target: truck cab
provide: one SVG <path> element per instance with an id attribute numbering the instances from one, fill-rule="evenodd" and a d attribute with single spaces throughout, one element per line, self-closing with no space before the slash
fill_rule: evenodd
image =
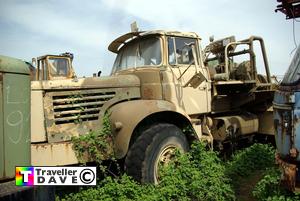
<path id="1" fill-rule="evenodd" d="M 73 54 L 69 53 L 62 53 L 64 54 L 56 55 L 46 55 L 35 58 L 32 59 L 32 63 L 35 68 L 31 68 L 32 81 L 33 80 L 55 80 L 70 79 L 75 77 L 75 73 L 72 66 Z"/>
<path id="2" fill-rule="evenodd" d="M 201 39 L 195 32 L 158 31 L 144 32 L 131 32 L 120 37 L 111 43 L 108 49 L 117 55 L 111 75 L 128 74 L 133 74 L 139 77 L 141 82 L 141 93 L 142 99 L 163 100 L 172 104 L 193 123 L 193 127 L 200 138 L 206 138 L 219 144 L 234 138 L 250 136 L 254 133 L 273 134 L 272 117 L 272 102 L 274 90 L 274 84 L 272 84 L 264 42 L 261 37 L 254 36 L 237 42 L 233 36 L 212 42 L 202 50 Z M 254 49 L 256 42 L 258 42 L 264 64 L 265 75 L 258 74 L 256 63 L 256 53 Z M 234 59 L 240 56 L 247 56 L 245 60 Z M 268 124 L 272 126 L 263 126 Z"/>
<path id="3" fill-rule="evenodd" d="M 177 108 L 186 111 L 187 115 L 193 115 L 202 114 L 210 112 L 211 84 L 209 81 L 210 79 L 207 69 L 204 65 L 202 51 L 200 45 L 200 37 L 193 33 L 158 31 L 152 31 L 148 32 L 132 32 L 117 39 L 109 45 L 109 50 L 118 54 L 115 61 L 112 74 L 135 74 L 140 78 L 142 86 L 141 92 L 143 99 L 152 99 L 165 100 L 174 103 Z M 192 77 L 197 74 L 203 79 L 198 86 L 190 87 L 189 85 Z M 202 105 L 197 103 L 202 101 Z"/>

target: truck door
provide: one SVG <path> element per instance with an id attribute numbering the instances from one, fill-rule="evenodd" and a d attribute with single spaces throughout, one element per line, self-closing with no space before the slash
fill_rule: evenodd
<path id="1" fill-rule="evenodd" d="M 179 86 L 179 93 L 181 95 L 176 97 L 181 99 L 181 102 L 184 109 L 189 115 L 204 113 L 210 112 L 211 108 L 211 89 L 209 81 L 207 68 L 205 68 L 199 55 L 200 50 L 197 39 L 180 37 L 168 37 L 168 63 L 170 66 L 167 71 L 173 75 L 173 80 L 175 85 Z M 185 86 L 192 77 L 197 73 L 201 73 L 205 78 L 206 80 L 201 83 L 200 85 L 195 88 L 190 86 Z M 196 53 L 196 58 L 194 58 L 192 48 L 192 44 L 194 44 Z M 199 65 L 195 65 L 195 59 Z"/>

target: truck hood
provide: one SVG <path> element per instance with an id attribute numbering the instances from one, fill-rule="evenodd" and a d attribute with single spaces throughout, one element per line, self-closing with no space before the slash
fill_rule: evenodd
<path id="1" fill-rule="evenodd" d="M 135 87 L 139 87 L 140 85 L 140 81 L 138 77 L 134 75 L 115 75 L 117 76 L 101 77 L 95 77 L 81 78 L 69 79 L 61 80 L 39 81 L 32 81 L 31 84 L 31 89 L 34 90 L 42 90 L 61 89 L 65 90 L 67 89 L 71 89 L 90 88 L 88 89 L 97 88 L 114 88 Z"/>

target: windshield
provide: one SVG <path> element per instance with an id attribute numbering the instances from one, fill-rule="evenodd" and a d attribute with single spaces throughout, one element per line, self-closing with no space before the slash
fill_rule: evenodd
<path id="1" fill-rule="evenodd" d="M 69 72 L 68 65 L 68 60 L 65 58 L 49 58 L 48 61 L 50 72 L 51 76 L 64 76 L 64 77 L 68 76 L 68 70 Z"/>
<path id="2" fill-rule="evenodd" d="M 159 65 L 161 62 L 161 50 L 160 39 L 158 38 L 145 38 L 143 39 L 134 41 L 122 47 L 118 54 L 114 64 L 113 72 L 126 69 L 135 67 L 152 66 Z"/>
<path id="3" fill-rule="evenodd" d="M 295 84 L 299 81 L 300 77 L 300 46 L 298 46 L 298 48 L 293 58 L 288 70 L 285 74 L 283 79 L 282 82 L 283 85 L 290 85 Z"/>

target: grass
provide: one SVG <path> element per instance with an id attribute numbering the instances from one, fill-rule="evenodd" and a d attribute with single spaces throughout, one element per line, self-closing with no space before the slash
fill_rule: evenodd
<path id="1" fill-rule="evenodd" d="M 280 187 L 280 173 L 274 162 L 274 156 L 275 150 L 271 145 L 261 144 L 256 144 L 235 153 L 229 161 L 223 161 L 219 158 L 217 153 L 206 149 L 204 145 L 200 143 L 193 143 L 190 153 L 182 154 L 178 153 L 175 160 L 161 170 L 161 174 L 162 178 L 159 184 L 155 186 L 151 184 L 141 185 L 125 174 L 119 177 L 114 177 L 108 176 L 103 180 L 99 181 L 97 187 L 87 188 L 82 188 L 79 192 L 66 195 L 61 197 L 57 197 L 57 200 L 71 201 L 76 200 L 102 200 L 106 201 L 123 200 L 139 200 L 148 201 L 152 200 L 165 201 L 172 200 L 177 201 L 218 200 L 263 200 L 300 200 L 300 195 L 288 192 Z"/>

